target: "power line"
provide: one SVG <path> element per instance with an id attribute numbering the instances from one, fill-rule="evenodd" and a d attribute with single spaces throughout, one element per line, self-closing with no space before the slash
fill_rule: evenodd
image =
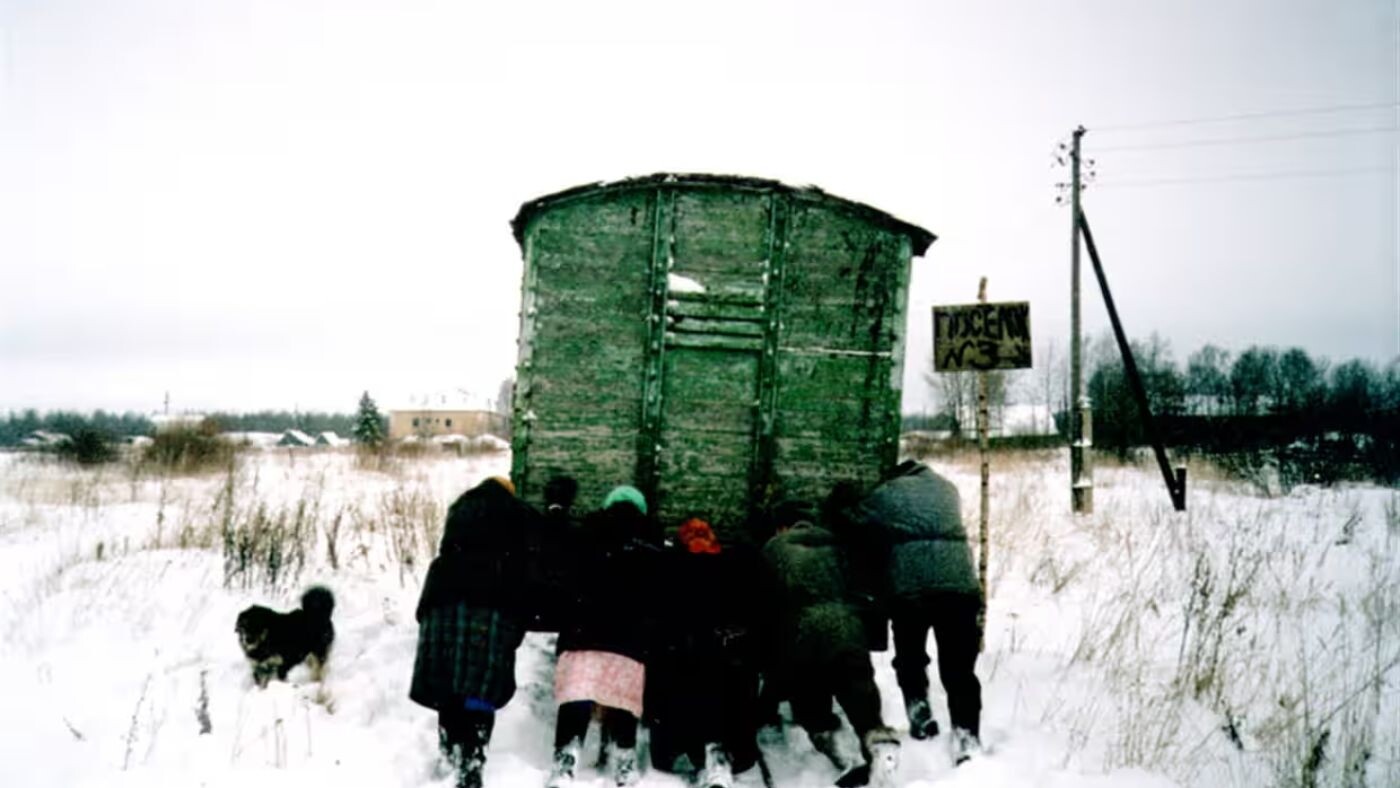
<path id="1" fill-rule="evenodd" d="M 1092 132 L 1111 132 L 1157 128 L 1164 127 L 1283 117 L 1331 114 L 1344 112 L 1383 109 L 1394 109 L 1400 106 L 1400 101 L 1388 101 L 1364 104 L 1336 105 L 1303 109 L 1270 111 L 1139 123 L 1110 125 L 1091 127 Z"/>
<path id="2" fill-rule="evenodd" d="M 1094 188 L 1122 188 L 1228 182 L 1249 181 L 1261 181 L 1298 178 L 1319 178 L 1396 172 L 1395 167 L 1364 167 L 1360 168 L 1342 168 L 1326 170 L 1306 170 L 1212 176 L 1115 181 L 1097 183 Z"/>
<path id="3" fill-rule="evenodd" d="M 1400 127 L 1392 126 L 1358 129 L 1345 129 L 1273 135 L 1246 136 L 1174 142 L 1138 144 L 1097 147 L 1095 153 L 1125 151 L 1183 148 L 1263 142 L 1273 142 L 1303 139 L 1337 137 L 1396 132 Z"/>

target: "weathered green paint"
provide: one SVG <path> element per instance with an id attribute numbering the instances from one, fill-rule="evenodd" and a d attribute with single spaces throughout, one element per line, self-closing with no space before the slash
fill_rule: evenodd
<path id="1" fill-rule="evenodd" d="M 871 208 L 810 189 L 794 189 L 772 181 L 711 176 L 665 175 L 576 188 L 527 203 L 512 224 L 525 259 L 515 414 L 513 478 L 522 495 L 535 502 L 550 475 L 567 472 L 580 480 L 580 506 L 593 507 L 613 484 L 634 483 L 649 495 L 664 522 L 701 513 L 730 535 L 753 509 L 781 496 L 823 496 L 837 480 L 874 481 L 882 467 L 896 460 L 904 327 L 910 259 L 934 239 L 929 233 Z"/>

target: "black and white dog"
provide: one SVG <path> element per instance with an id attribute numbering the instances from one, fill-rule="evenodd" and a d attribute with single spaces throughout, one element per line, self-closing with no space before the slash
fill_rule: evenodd
<path id="1" fill-rule="evenodd" d="M 286 680 L 289 670 L 306 660 L 315 680 L 321 681 L 334 634 L 331 616 L 334 605 L 334 597 L 330 590 L 322 586 L 313 586 L 304 592 L 299 609 L 283 613 L 258 605 L 250 606 L 238 615 L 236 629 L 242 649 L 252 664 L 254 682 L 260 687 L 266 687 L 274 674 L 281 680 Z"/>

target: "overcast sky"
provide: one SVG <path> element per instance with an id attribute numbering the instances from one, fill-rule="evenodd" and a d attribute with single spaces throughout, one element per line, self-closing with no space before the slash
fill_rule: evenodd
<path id="1" fill-rule="evenodd" d="M 421 392 L 466 388 L 490 395 L 514 367 L 521 263 L 507 223 L 524 200 L 574 185 L 662 171 L 734 173 L 814 185 L 928 228 L 940 238 L 914 266 L 905 409 L 923 406 L 932 304 L 970 302 L 985 274 L 992 300 L 1029 300 L 1036 345 L 1068 340 L 1070 217 L 1055 201 L 1054 150 L 1080 122 L 1098 175 L 1084 201 L 1129 333 L 1167 337 L 1179 362 L 1201 344 L 1298 346 L 1336 360 L 1362 356 L 1382 364 L 1400 353 L 1397 0 L 1082 2 L 513 2 L 98 0 L 0 0 L 0 408 L 158 409 L 167 390 L 174 410 L 291 408 L 351 411 L 363 389 L 389 405 Z M 1085 332 L 1100 333 L 1108 322 L 1086 266 Z"/>

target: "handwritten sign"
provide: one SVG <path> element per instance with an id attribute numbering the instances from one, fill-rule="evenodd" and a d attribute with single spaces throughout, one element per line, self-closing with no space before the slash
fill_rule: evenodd
<path id="1" fill-rule="evenodd" d="M 933 310 L 935 371 L 956 371 L 1030 368 L 1032 364 L 1029 312 L 1029 302 L 1006 302 L 943 306 L 935 306 Z"/>

